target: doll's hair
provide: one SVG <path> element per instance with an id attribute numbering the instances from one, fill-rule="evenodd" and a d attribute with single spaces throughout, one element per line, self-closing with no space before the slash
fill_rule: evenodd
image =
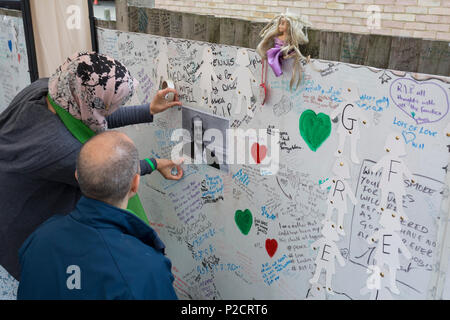
<path id="1" fill-rule="evenodd" d="M 294 58 L 294 68 L 292 77 L 290 83 L 291 90 L 296 79 L 298 76 L 296 88 L 298 88 L 302 77 L 300 60 L 305 58 L 299 49 L 299 45 L 303 45 L 309 42 L 307 34 L 303 33 L 303 29 L 311 26 L 307 19 L 303 17 L 290 14 L 280 14 L 274 18 L 264 27 L 260 33 L 262 40 L 258 45 L 256 51 L 263 59 L 267 59 L 267 51 L 274 46 L 274 38 L 280 35 L 279 29 L 279 25 L 282 20 L 285 19 L 288 25 L 288 30 L 285 44 L 281 49 L 282 55 L 287 55 L 292 51 Z"/>

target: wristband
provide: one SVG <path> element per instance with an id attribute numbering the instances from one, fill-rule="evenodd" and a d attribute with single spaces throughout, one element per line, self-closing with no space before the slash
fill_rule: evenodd
<path id="1" fill-rule="evenodd" d="M 152 168 L 153 171 L 156 170 L 155 166 L 152 161 L 147 158 L 143 159 L 148 162 Z"/>

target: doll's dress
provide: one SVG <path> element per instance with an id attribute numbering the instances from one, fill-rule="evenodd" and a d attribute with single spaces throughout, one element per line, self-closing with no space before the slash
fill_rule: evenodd
<path id="1" fill-rule="evenodd" d="M 283 55 L 281 51 L 281 49 L 285 43 L 281 40 L 276 37 L 275 36 L 274 43 L 274 47 L 268 50 L 267 53 L 267 59 L 268 63 L 277 77 L 281 76 L 283 73 L 281 68 Z"/>

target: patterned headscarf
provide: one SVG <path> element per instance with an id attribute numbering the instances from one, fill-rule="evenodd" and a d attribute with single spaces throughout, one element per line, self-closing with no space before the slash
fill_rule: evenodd
<path id="1" fill-rule="evenodd" d="M 49 80 L 49 93 L 51 97 L 59 106 L 67 111 L 74 117 L 80 120 L 96 133 L 102 132 L 107 129 L 107 122 L 105 118 L 127 102 L 131 98 L 139 82 L 132 77 L 129 71 L 119 61 L 104 55 L 93 52 L 82 52 L 69 59 L 59 67 Z"/>

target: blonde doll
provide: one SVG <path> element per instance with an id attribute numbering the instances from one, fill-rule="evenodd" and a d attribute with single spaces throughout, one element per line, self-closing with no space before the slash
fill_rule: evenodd
<path id="1" fill-rule="evenodd" d="M 305 59 L 309 62 L 309 55 L 307 58 L 303 56 L 299 49 L 299 45 L 303 45 L 309 42 L 307 35 L 303 32 L 303 28 L 312 26 L 307 20 L 301 17 L 290 14 L 281 14 L 276 17 L 261 31 L 260 36 L 264 39 L 257 45 L 257 51 L 264 61 L 266 59 L 277 77 L 282 76 L 282 62 L 284 59 L 295 58 L 294 68 L 290 84 L 292 90 L 296 77 L 297 81 L 297 89 L 301 81 L 301 59 Z"/>

